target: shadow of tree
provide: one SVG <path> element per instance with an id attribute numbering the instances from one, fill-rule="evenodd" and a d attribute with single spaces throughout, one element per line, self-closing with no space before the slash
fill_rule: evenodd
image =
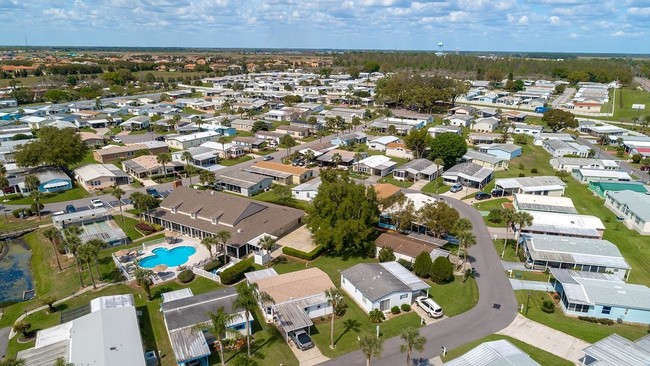
<path id="1" fill-rule="evenodd" d="M 361 324 L 358 320 L 354 319 L 348 319 L 343 322 L 344 327 L 344 331 L 335 339 L 334 344 L 336 345 L 341 338 L 347 333 L 351 331 L 358 333 L 360 330 Z"/>

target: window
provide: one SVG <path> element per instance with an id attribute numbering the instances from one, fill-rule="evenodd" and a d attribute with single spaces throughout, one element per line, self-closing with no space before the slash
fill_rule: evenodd
<path id="1" fill-rule="evenodd" d="M 609 314 L 611 313 L 611 309 L 613 309 L 609 306 L 604 306 L 602 309 L 601 313 L 604 314 Z"/>
<path id="2" fill-rule="evenodd" d="M 401 295 L 400 296 L 400 300 L 405 299 L 409 296 L 407 294 L 403 294 Z"/>

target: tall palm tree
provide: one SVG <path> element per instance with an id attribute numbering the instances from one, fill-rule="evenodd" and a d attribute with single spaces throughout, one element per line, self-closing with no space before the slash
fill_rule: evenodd
<path id="1" fill-rule="evenodd" d="M 131 203 L 138 209 L 138 214 L 140 222 L 142 222 L 142 210 L 144 202 L 146 198 L 145 194 L 141 192 L 132 192 L 129 198 L 130 198 Z"/>
<path id="2" fill-rule="evenodd" d="M 96 289 L 96 286 L 92 269 L 91 262 L 93 258 L 92 252 L 94 251 L 94 246 L 84 243 L 77 248 L 77 254 L 80 260 L 81 261 L 86 263 L 88 271 L 89 272 L 93 289 Z"/>
<path id="3" fill-rule="evenodd" d="M 224 136 L 220 136 L 222 137 L 219 137 L 218 142 L 219 143 L 222 145 L 222 150 L 224 155 L 224 159 L 228 157 L 227 156 L 225 149 L 225 143 L 228 143 L 228 138 Z"/>
<path id="4" fill-rule="evenodd" d="M 67 252 L 73 255 L 81 287 L 83 288 L 84 286 L 83 280 L 81 272 L 79 256 L 78 250 L 82 243 L 80 237 L 82 230 L 77 226 L 71 226 L 64 229 L 64 234 L 63 245 Z"/>
<path id="5" fill-rule="evenodd" d="M 122 189 L 116 186 L 117 187 L 114 187 L 111 193 L 118 201 L 120 212 L 121 217 L 122 215 L 122 222 L 124 225 L 124 218 L 122 208 L 122 202 L 121 200 L 125 193 L 126 192 Z"/>
<path id="6" fill-rule="evenodd" d="M 30 192 L 30 197 L 34 200 L 36 207 L 38 219 L 41 220 L 41 205 L 40 201 L 41 197 L 41 192 L 36 189 Z"/>
<path id="7" fill-rule="evenodd" d="M 313 162 L 315 159 L 315 152 L 310 149 L 308 149 L 303 155 L 305 159 L 308 163 Z"/>
<path id="8" fill-rule="evenodd" d="M 436 164 L 437 168 L 442 167 L 444 171 L 444 161 L 442 158 L 438 157 L 439 158 L 435 158 L 433 162 Z M 435 181 L 435 186 L 436 190 L 435 191 L 437 195 L 438 193 L 438 183 L 439 185 L 438 179 L 439 175 L 442 175 L 437 173 Z"/>
<path id="9" fill-rule="evenodd" d="M 96 238 L 92 239 L 85 243 L 93 248 L 93 249 L 90 253 L 93 260 L 95 264 L 95 267 L 98 281 L 101 281 L 101 275 L 99 271 L 99 267 L 98 260 L 100 251 L 108 246 L 108 244 L 104 241 L 100 239 Z"/>
<path id="10" fill-rule="evenodd" d="M 459 255 L 461 250 L 463 251 L 464 263 L 468 262 L 467 261 L 467 256 L 468 248 L 476 244 L 477 240 L 475 234 L 469 230 L 465 230 L 457 233 L 457 237 L 459 245 Z"/>
<path id="11" fill-rule="evenodd" d="M 366 365 L 369 366 L 372 358 L 380 358 L 383 351 L 383 340 L 378 338 L 373 335 L 368 334 L 363 336 L 359 340 L 359 347 L 364 355 L 366 359 Z"/>
<path id="12" fill-rule="evenodd" d="M 515 214 L 514 218 L 513 223 L 516 226 L 517 230 L 515 238 L 516 242 L 516 246 L 515 255 L 519 254 L 518 253 L 519 245 L 519 238 L 524 227 L 531 226 L 533 223 L 533 217 L 528 212 L 520 211 Z"/>
<path id="13" fill-rule="evenodd" d="M 338 167 L 339 164 L 342 163 L 342 157 L 340 153 L 335 153 L 332 155 L 331 162 L 335 165 L 333 166 Z"/>
<path id="14" fill-rule="evenodd" d="M 226 246 L 228 241 L 231 237 L 231 233 L 225 230 L 220 230 L 222 231 L 217 232 L 216 237 L 221 246 L 223 253 L 223 264 L 225 265 L 227 262 L 227 248 Z"/>
<path id="15" fill-rule="evenodd" d="M 145 292 L 147 296 L 148 301 L 152 301 L 151 292 L 151 287 L 153 284 L 153 271 L 151 270 L 139 267 L 134 271 L 134 277 L 137 283 Z"/>
<path id="16" fill-rule="evenodd" d="M 404 343 L 400 347 L 400 352 L 402 353 L 406 352 L 407 355 L 406 360 L 406 366 L 411 366 L 411 357 L 413 349 L 417 350 L 418 352 L 422 352 L 426 343 L 426 338 L 421 335 L 418 329 L 414 328 L 406 328 L 401 332 L 400 336 Z"/>
<path id="17" fill-rule="evenodd" d="M 318 121 L 316 117 L 314 116 L 309 116 L 306 121 L 308 122 L 306 123 L 310 126 L 311 132 L 312 133 L 316 132 L 315 131 L 315 127 Z"/>
<path id="18" fill-rule="evenodd" d="M 177 126 L 181 119 L 180 115 L 176 114 L 172 116 L 172 118 L 167 120 L 167 124 L 173 129 L 176 130 L 176 126 Z"/>
<path id="19" fill-rule="evenodd" d="M 207 327 L 206 324 L 198 324 L 195 328 L 201 331 L 207 329 L 215 338 L 219 348 L 219 354 L 221 362 L 221 365 L 225 365 L 225 362 L 222 339 L 231 336 L 236 336 L 240 333 L 228 326 L 238 315 L 234 314 L 228 314 L 225 310 L 223 306 L 220 306 L 216 312 L 207 314 L 210 319 L 210 323 Z"/>
<path id="20" fill-rule="evenodd" d="M 58 250 L 55 246 L 55 241 L 61 240 L 60 239 L 60 234 L 58 230 L 54 227 L 52 226 L 43 231 L 43 236 L 48 239 L 51 245 L 57 263 L 58 269 L 60 272 L 62 270 L 58 254 Z"/>
<path id="21" fill-rule="evenodd" d="M 24 179 L 24 183 L 25 187 L 28 191 L 32 191 L 37 189 L 41 182 L 40 181 L 36 175 L 32 174 L 28 174 Z"/>
<path id="22" fill-rule="evenodd" d="M 186 172 L 188 176 L 190 185 L 192 184 L 191 171 L 191 167 L 190 163 L 193 159 L 192 154 L 188 151 L 184 151 L 181 156 L 181 158 L 186 164 Z"/>
<path id="23" fill-rule="evenodd" d="M 252 318 L 251 313 L 253 313 L 259 304 L 273 303 L 274 301 L 272 297 L 265 292 L 259 290 L 252 285 L 249 285 L 245 282 L 243 282 L 236 287 L 237 292 L 237 296 L 233 304 L 233 308 L 245 310 L 246 317 L 246 326 L 247 354 L 249 358 L 251 354 L 250 349 L 250 338 L 251 334 L 250 327 L 250 321 Z"/>
<path id="24" fill-rule="evenodd" d="M 344 300 L 343 296 L 340 290 L 334 287 L 331 288 L 325 291 L 325 295 L 327 300 L 329 304 L 332 308 L 330 330 L 330 348 L 333 349 L 335 348 L 334 341 L 334 321 L 336 313 L 336 308 L 342 304 Z"/>
<path id="25" fill-rule="evenodd" d="M 352 118 L 351 122 L 351 126 L 353 126 L 354 130 L 355 132 L 356 130 L 356 128 L 362 124 L 362 122 L 360 118 L 356 116 Z"/>
<path id="26" fill-rule="evenodd" d="M 211 260 L 213 257 L 212 249 L 215 245 L 216 243 L 216 238 L 211 236 L 206 236 L 201 240 L 201 244 L 207 248 L 209 252 Z"/>
<path id="27" fill-rule="evenodd" d="M 172 158 L 171 154 L 167 152 L 157 154 L 156 159 L 157 163 L 162 165 L 163 171 L 163 176 L 165 177 L 167 176 L 166 165 L 167 163 L 171 162 Z"/>
<path id="28" fill-rule="evenodd" d="M 270 266 L 271 262 L 271 251 L 274 247 L 275 246 L 277 241 L 273 237 L 266 235 L 260 239 L 258 243 L 262 249 L 266 251 L 267 254 L 268 252 L 269 257 L 267 263 L 267 267 Z"/>

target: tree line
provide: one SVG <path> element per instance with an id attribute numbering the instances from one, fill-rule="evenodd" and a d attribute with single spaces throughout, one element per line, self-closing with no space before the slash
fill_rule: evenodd
<path id="1" fill-rule="evenodd" d="M 458 97 L 467 93 L 469 89 L 469 85 L 461 81 L 454 79 L 438 75 L 429 76 L 415 75 L 411 75 L 404 73 L 399 73 L 380 79 L 377 83 L 376 91 L 377 95 L 377 101 L 396 106 L 421 111 L 431 112 L 437 106 L 445 105 L 443 106 L 453 105 Z"/>

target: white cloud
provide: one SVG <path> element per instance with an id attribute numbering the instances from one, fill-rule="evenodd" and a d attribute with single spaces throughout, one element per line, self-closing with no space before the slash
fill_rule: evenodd
<path id="1" fill-rule="evenodd" d="M 551 16 L 550 19 L 550 24 L 555 25 L 560 25 L 561 23 L 562 22 L 560 17 L 556 16 Z"/>
<path id="2" fill-rule="evenodd" d="M 524 15 L 519 18 L 517 22 L 518 25 L 527 25 L 529 22 L 529 20 L 528 16 Z"/>
<path id="3" fill-rule="evenodd" d="M 570 33 L 569 36 L 570 39 L 576 39 L 578 38 L 578 34 L 576 33 Z"/>

